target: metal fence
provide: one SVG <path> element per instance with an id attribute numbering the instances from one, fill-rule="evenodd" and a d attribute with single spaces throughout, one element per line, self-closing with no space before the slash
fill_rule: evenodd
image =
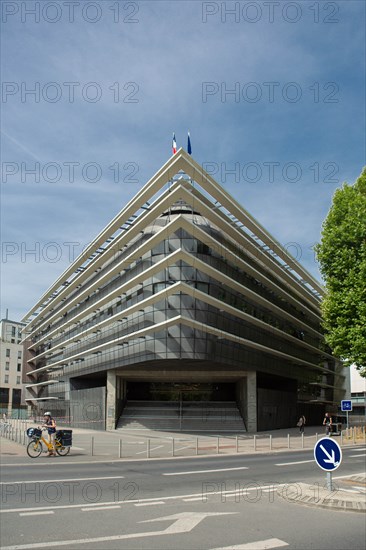
<path id="1" fill-rule="evenodd" d="M 105 436 L 80 433 L 74 435 L 75 451 L 72 455 L 85 456 L 119 458 L 131 459 L 144 458 L 184 457 L 193 456 L 264 452 L 270 451 L 311 449 L 319 438 L 324 437 L 324 434 L 302 435 L 289 434 L 278 437 L 271 434 L 236 436 L 207 436 L 197 437 L 193 436 L 181 437 L 148 437 L 141 441 L 119 438 L 116 433 L 104 432 Z M 30 442 L 25 431 L 34 423 L 23 419 L 11 419 L 10 421 L 0 423 L 0 436 L 25 446 Z M 366 443 L 366 428 L 362 427 L 353 427 L 340 433 L 338 441 L 342 447 Z"/>

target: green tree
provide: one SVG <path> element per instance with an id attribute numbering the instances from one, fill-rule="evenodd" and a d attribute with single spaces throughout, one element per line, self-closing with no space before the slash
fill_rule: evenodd
<path id="1" fill-rule="evenodd" d="M 354 363 L 362 376 L 366 377 L 366 167 L 354 185 L 345 184 L 335 192 L 332 205 L 323 225 L 321 241 L 315 248 L 321 272 L 325 282 L 326 293 L 322 303 L 322 312 L 327 342 L 333 350 L 334 354 L 343 359 L 348 366 Z"/>

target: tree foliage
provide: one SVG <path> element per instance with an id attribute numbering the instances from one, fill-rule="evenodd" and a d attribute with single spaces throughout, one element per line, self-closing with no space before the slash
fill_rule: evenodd
<path id="1" fill-rule="evenodd" d="M 366 377 L 366 167 L 354 185 L 345 184 L 335 192 L 331 208 L 323 224 L 321 241 L 315 248 L 321 272 L 325 282 L 326 292 L 322 305 L 322 311 L 327 342 L 333 350 L 335 355 L 342 358 L 347 365 L 355 364 L 362 376 Z"/>

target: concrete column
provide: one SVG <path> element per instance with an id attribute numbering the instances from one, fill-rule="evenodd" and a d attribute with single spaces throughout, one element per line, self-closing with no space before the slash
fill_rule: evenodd
<path id="1" fill-rule="evenodd" d="M 256 372 L 246 372 L 244 378 L 237 382 L 237 403 L 244 420 L 248 432 L 257 432 L 257 397 L 256 376 Z"/>
<path id="2" fill-rule="evenodd" d="M 248 372 L 247 377 L 247 413 L 247 428 L 248 432 L 257 432 L 257 391 L 256 376 L 256 372 Z"/>
<path id="3" fill-rule="evenodd" d="M 106 430 L 115 430 L 116 420 L 116 373 L 112 370 L 108 370 L 107 373 L 106 396 Z"/>

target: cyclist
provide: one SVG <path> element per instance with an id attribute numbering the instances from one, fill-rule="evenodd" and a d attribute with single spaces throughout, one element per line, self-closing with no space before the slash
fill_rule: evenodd
<path id="1" fill-rule="evenodd" d="M 55 420 L 52 417 L 50 412 L 45 412 L 44 415 L 44 422 L 43 427 L 46 427 L 48 432 L 50 445 L 51 443 L 53 447 L 52 449 L 48 451 L 48 456 L 56 456 L 55 449 L 55 442 L 56 424 Z"/>
<path id="2" fill-rule="evenodd" d="M 326 431 L 326 436 L 331 436 L 332 430 L 332 417 L 328 414 L 330 413 L 326 412 L 325 415 L 323 422 L 324 427 L 325 425 Z"/>

